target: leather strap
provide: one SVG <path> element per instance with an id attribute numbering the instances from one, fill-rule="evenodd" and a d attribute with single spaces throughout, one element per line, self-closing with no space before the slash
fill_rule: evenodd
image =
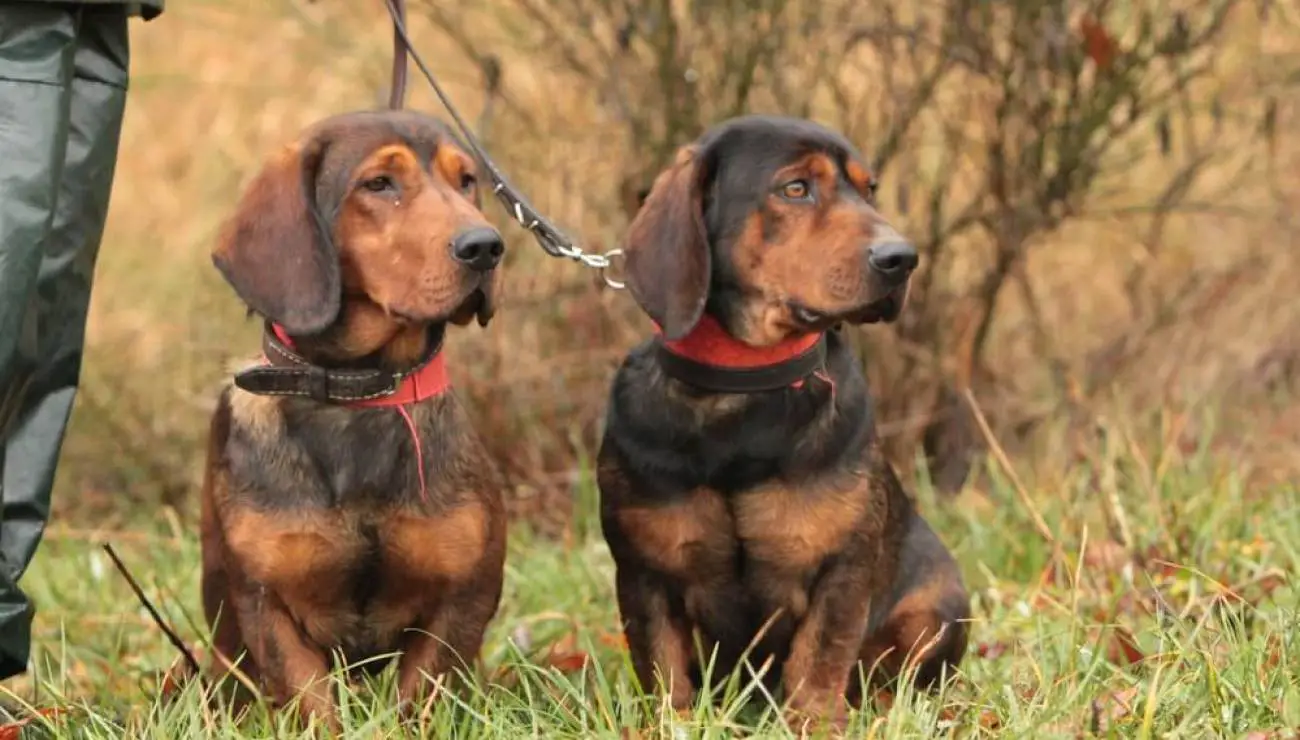
<path id="1" fill-rule="evenodd" d="M 756 367 L 722 367 L 701 362 L 675 353 L 665 346 L 661 337 L 656 343 L 657 359 L 663 371 L 670 377 L 687 384 L 711 392 L 741 394 L 775 390 L 795 385 L 824 367 L 827 351 L 827 340 L 823 335 L 818 342 L 802 353 L 782 362 Z"/>
<path id="2" fill-rule="evenodd" d="M 393 37 L 393 61 L 392 65 L 389 107 L 394 110 L 400 110 L 404 106 L 406 87 L 408 46 L 397 24 L 404 21 L 406 16 L 405 7 L 405 0 L 393 0 L 390 10 L 395 17 Z"/>
<path id="3" fill-rule="evenodd" d="M 351 403 L 382 398 L 395 394 L 406 378 L 418 372 L 436 358 L 441 351 L 445 325 L 430 326 L 428 348 L 418 364 L 406 370 L 395 372 L 379 369 L 344 369 L 326 368 L 313 364 L 280 341 L 269 323 L 263 333 L 263 350 L 268 364 L 247 369 L 235 375 L 234 382 L 237 387 L 248 392 L 261 395 L 299 396 L 326 403 Z"/>

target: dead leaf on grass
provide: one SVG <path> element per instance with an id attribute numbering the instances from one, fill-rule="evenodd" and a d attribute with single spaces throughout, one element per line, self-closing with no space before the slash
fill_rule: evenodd
<path id="1" fill-rule="evenodd" d="M 1107 645 L 1107 659 L 1116 665 L 1135 664 L 1141 663 L 1146 657 L 1138 645 L 1134 636 L 1126 628 L 1117 626 L 1111 629 L 1111 637 Z"/>
<path id="2" fill-rule="evenodd" d="M 23 735 L 23 728 L 34 722 L 39 717 L 52 718 L 63 712 L 62 710 L 55 708 L 38 709 L 33 715 L 24 716 L 22 719 L 0 726 L 0 740 L 20 740 Z"/>
<path id="3" fill-rule="evenodd" d="M 1274 633 L 1269 636 L 1267 643 L 1267 654 L 1265 662 L 1266 667 L 1270 669 L 1274 668 L 1281 662 L 1284 645 L 1283 639 L 1280 634 Z"/>
<path id="4" fill-rule="evenodd" d="M 599 634 L 597 638 L 602 645 L 618 650 L 627 650 L 627 644 L 625 634 L 621 632 L 610 632 L 606 631 Z"/>
<path id="5" fill-rule="evenodd" d="M 976 653 L 978 657 L 992 660 L 996 659 L 1005 653 L 1008 648 L 1006 644 L 1000 641 L 991 643 L 981 643 L 977 646 Z"/>
<path id="6" fill-rule="evenodd" d="M 1107 727 L 1132 713 L 1136 699 L 1139 695 L 1139 687 L 1130 687 L 1093 700 L 1091 706 L 1090 732 L 1095 735 L 1099 735 L 1106 731 Z"/>
<path id="7" fill-rule="evenodd" d="M 558 653 L 548 656 L 546 664 L 564 673 L 573 673 L 582 670 L 590 661 L 590 657 L 587 653 L 580 651 L 568 653 Z"/>
<path id="8" fill-rule="evenodd" d="M 1288 580 L 1286 574 L 1282 572 L 1273 572 L 1260 579 L 1258 586 L 1265 598 L 1271 597 L 1274 592 L 1279 588 L 1287 584 Z"/>
<path id="9" fill-rule="evenodd" d="M 577 648 L 577 638 L 576 633 L 571 632 L 551 645 L 541 662 L 546 666 L 552 667 L 563 673 L 571 673 L 581 671 L 591 659 L 588 653 Z"/>

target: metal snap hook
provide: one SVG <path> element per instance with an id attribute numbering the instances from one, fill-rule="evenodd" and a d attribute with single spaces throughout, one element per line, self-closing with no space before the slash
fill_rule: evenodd
<path id="1" fill-rule="evenodd" d="M 610 268 L 614 265 L 613 257 L 624 257 L 624 249 L 617 248 L 606 252 L 602 255 L 605 259 L 606 266 L 601 269 L 601 276 L 607 286 L 615 290 L 623 290 L 626 286 L 625 281 L 612 278 L 608 275 Z"/>

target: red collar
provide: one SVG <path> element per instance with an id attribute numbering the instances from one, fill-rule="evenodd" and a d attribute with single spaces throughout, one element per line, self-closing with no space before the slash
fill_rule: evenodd
<path id="1" fill-rule="evenodd" d="M 792 360 L 816 346 L 822 337 L 821 333 L 796 336 L 771 346 L 757 347 L 748 344 L 730 335 L 714 317 L 705 314 L 686 336 L 678 340 L 662 340 L 662 344 L 675 355 L 711 366 L 734 369 L 751 369 L 780 364 Z M 656 333 L 661 335 L 661 330 L 656 326 Z"/>
<path id="2" fill-rule="evenodd" d="M 757 347 L 747 344 L 729 334 L 715 318 L 706 314 L 686 336 L 679 340 L 664 340 L 658 327 L 661 366 L 669 375 L 689 384 L 709 390 L 731 393 L 746 393 L 800 386 L 805 378 L 824 369 L 825 355 L 824 333 L 818 333 L 796 336 L 771 346 Z"/>
<path id="3" fill-rule="evenodd" d="M 411 374 L 404 376 L 397 390 L 393 394 L 370 399 L 349 401 L 344 405 L 352 407 L 379 407 L 400 406 L 419 402 L 446 392 L 451 386 L 450 378 L 447 371 L 444 354 L 439 350 L 428 362 Z M 295 349 L 294 343 L 281 326 L 272 322 L 271 326 L 277 339 L 291 350 Z"/>

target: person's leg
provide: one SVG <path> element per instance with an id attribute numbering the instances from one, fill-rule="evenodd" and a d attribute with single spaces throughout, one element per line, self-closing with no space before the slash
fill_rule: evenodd
<path id="1" fill-rule="evenodd" d="M 0 434 L 0 680 L 24 671 L 28 660 L 32 607 L 17 585 L 40 540 L 48 517 L 54 472 L 80 376 L 84 331 L 93 271 L 107 211 L 124 108 L 128 70 L 127 12 L 124 5 L 69 6 L 19 3 L 0 7 L 0 97 L 18 102 L 0 115 L 0 162 L 6 163 L 0 178 Z"/>

